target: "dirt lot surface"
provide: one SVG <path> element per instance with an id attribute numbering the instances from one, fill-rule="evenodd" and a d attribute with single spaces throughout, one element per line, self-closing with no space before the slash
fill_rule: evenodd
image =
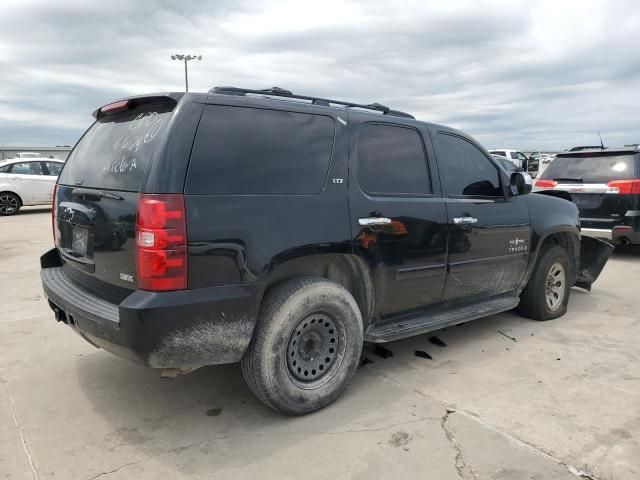
<path id="1" fill-rule="evenodd" d="M 0 479 L 253 479 L 537 479 L 639 479 L 640 471 L 640 250 L 617 251 L 591 293 L 573 288 L 567 316 L 547 323 L 525 320 L 510 312 L 445 330 L 387 345 L 394 355 L 385 359 L 368 348 L 364 355 L 373 362 L 362 366 L 347 392 L 335 404 L 315 414 L 299 418 L 282 417 L 256 401 L 244 385 L 238 365 L 212 366 L 172 380 L 160 379 L 157 372 L 128 363 L 87 344 L 63 324 L 57 324 L 42 295 L 39 278 L 39 255 L 51 246 L 50 211 L 27 209 L 21 215 L 0 219 L 0 329 Z M 427 352 L 433 359 L 416 357 L 415 350 Z"/>

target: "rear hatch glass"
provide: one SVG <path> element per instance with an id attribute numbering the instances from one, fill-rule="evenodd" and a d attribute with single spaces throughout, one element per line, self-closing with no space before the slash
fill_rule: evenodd
<path id="1" fill-rule="evenodd" d="M 167 128 L 175 102 L 156 104 L 146 104 L 99 118 L 84 135 L 68 159 L 59 178 L 56 200 L 56 244 L 65 262 L 64 268 L 71 277 L 99 295 L 104 296 L 118 297 L 118 289 L 129 291 L 136 288 L 135 267 L 135 226 L 138 200 L 148 169 L 158 152 Z"/>
<path id="2" fill-rule="evenodd" d="M 81 186 L 91 188 L 110 189 L 126 191 L 139 191 L 152 158 L 160 139 L 163 135 L 174 105 L 175 104 L 146 105 L 119 113 L 102 117 L 86 133 L 70 155 L 59 180 L 60 184 Z"/>
<path id="3" fill-rule="evenodd" d="M 559 183 L 569 182 L 588 183 L 606 183 L 612 180 L 617 180 L 634 178 L 634 155 L 598 155 L 596 156 L 558 156 L 547 168 L 541 176 L 542 179 L 551 179 L 559 181 Z"/>

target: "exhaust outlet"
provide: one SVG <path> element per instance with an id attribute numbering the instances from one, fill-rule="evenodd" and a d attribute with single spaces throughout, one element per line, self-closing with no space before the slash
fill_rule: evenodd
<path id="1" fill-rule="evenodd" d="M 628 246 L 631 242 L 630 241 L 627 237 L 620 237 L 618 240 L 620 244 L 620 245 L 624 246 Z"/>

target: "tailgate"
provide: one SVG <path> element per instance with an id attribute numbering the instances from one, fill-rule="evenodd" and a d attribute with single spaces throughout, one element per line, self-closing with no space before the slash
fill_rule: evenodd
<path id="1" fill-rule="evenodd" d="M 56 245 L 65 263 L 77 270 L 72 276 L 82 282 L 83 274 L 97 280 L 128 289 L 135 289 L 135 226 L 137 206 L 139 193 L 123 191 L 108 191 L 60 185 L 57 190 L 56 197 L 57 211 L 55 223 L 56 230 Z"/>

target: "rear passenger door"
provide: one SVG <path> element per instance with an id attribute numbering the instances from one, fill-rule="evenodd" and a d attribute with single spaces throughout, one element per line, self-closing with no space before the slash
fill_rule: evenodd
<path id="1" fill-rule="evenodd" d="M 523 198 L 519 196 L 507 196 L 505 185 L 506 179 L 492 160 L 471 140 L 450 132 L 439 132 L 435 135 L 440 177 L 446 203 L 449 228 L 448 245 L 448 274 L 443 300 L 454 301 L 466 301 L 474 297 L 487 297 L 511 291 L 517 288 L 525 273 L 529 251 L 531 231 L 528 209 Z"/>
<path id="2" fill-rule="evenodd" d="M 420 309 L 440 301 L 446 273 L 446 213 L 438 184 L 432 181 L 430 159 L 434 156 L 428 137 L 413 126 L 367 121 L 371 117 L 350 113 L 349 193 L 350 211 L 354 250 L 367 261 L 372 270 L 376 299 L 375 313 L 378 318 L 405 311 Z"/>

